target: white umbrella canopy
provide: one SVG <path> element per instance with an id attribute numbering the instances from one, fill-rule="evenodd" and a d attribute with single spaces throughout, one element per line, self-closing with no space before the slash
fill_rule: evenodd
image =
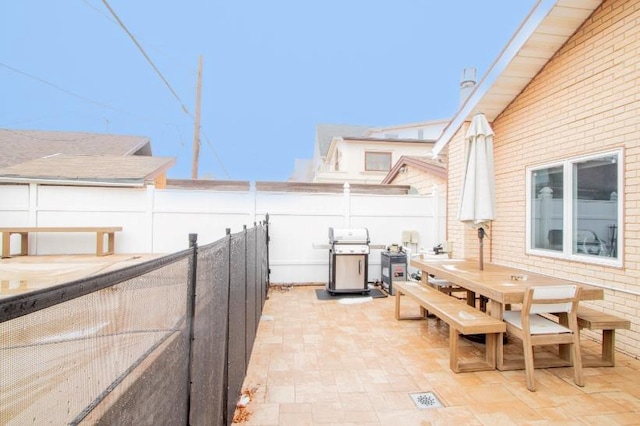
<path id="1" fill-rule="evenodd" d="M 483 247 L 484 227 L 496 217 L 495 183 L 493 153 L 493 138 L 494 134 L 484 114 L 480 113 L 474 116 L 465 137 L 467 158 L 458 215 L 459 220 L 479 228 L 478 233 L 480 248 L 479 267 L 483 270 Z"/>

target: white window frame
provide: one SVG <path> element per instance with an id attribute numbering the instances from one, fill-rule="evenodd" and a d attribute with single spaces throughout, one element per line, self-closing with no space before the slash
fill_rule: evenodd
<path id="1" fill-rule="evenodd" d="M 615 150 L 566 159 L 534 166 L 526 167 L 526 251 L 527 255 L 533 255 L 607 266 L 622 267 L 624 255 L 624 183 L 624 153 L 622 148 Z M 573 165 L 576 163 L 614 155 L 617 156 L 618 164 L 617 182 L 618 196 L 616 254 L 616 258 L 588 255 L 573 252 L 573 222 L 574 218 L 573 177 Z M 536 171 L 558 166 L 563 166 L 563 227 L 564 231 L 563 236 L 563 251 L 541 249 L 532 247 L 533 240 L 532 235 L 532 175 Z"/>
<path id="2" fill-rule="evenodd" d="M 365 172 L 389 172 L 393 165 L 393 157 L 392 152 L 388 151 L 370 151 L 365 151 L 364 164 L 364 168 Z M 389 161 L 388 168 L 386 169 L 369 169 L 367 166 L 368 162 L 367 161 L 369 155 L 378 155 L 388 157 Z"/>

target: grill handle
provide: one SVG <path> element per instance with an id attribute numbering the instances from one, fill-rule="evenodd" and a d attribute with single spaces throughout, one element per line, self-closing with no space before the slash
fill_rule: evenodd
<path id="1" fill-rule="evenodd" d="M 358 263 L 358 275 L 361 275 L 362 271 L 361 273 L 362 264 L 362 260 L 359 260 Z"/>

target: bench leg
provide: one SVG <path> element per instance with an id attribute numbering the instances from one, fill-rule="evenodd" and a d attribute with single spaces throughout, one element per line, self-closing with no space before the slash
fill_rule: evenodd
<path id="1" fill-rule="evenodd" d="M 427 315 L 427 311 L 424 307 L 420 306 L 420 311 L 421 315 L 415 316 L 401 316 L 400 311 L 400 305 L 401 297 L 405 295 L 399 290 L 396 290 L 395 301 L 395 320 L 414 320 L 425 319 Z"/>
<path id="2" fill-rule="evenodd" d="M 24 256 L 28 255 L 28 232 L 3 232 L 2 235 L 3 246 L 2 251 L 2 258 L 11 258 L 11 251 L 10 247 L 11 237 L 12 234 L 18 234 L 21 236 L 21 240 L 20 255 Z"/>
<path id="3" fill-rule="evenodd" d="M 498 340 L 502 342 L 502 333 L 487 333 L 485 339 L 485 359 L 487 364 L 493 369 L 495 369 L 497 364 L 497 344 Z"/>
<path id="4" fill-rule="evenodd" d="M 458 359 L 458 347 L 459 335 L 458 331 L 454 328 L 450 326 L 450 334 L 449 338 L 450 342 L 450 369 L 458 374 L 460 371 L 460 367 Z"/>
<path id="5" fill-rule="evenodd" d="M 2 258 L 7 258 L 11 257 L 10 246 L 10 240 L 11 234 L 8 232 L 3 232 L 2 235 L 3 246 L 2 251 Z"/>
<path id="6" fill-rule="evenodd" d="M 603 330 L 602 345 L 602 361 L 608 365 L 615 366 L 615 330 Z"/>
<path id="7" fill-rule="evenodd" d="M 501 333 L 490 333 L 486 334 L 485 345 L 485 358 L 484 360 L 461 362 L 459 359 L 459 345 L 460 333 L 454 328 L 450 326 L 450 338 L 450 369 L 456 373 L 465 372 L 496 370 L 496 345 L 499 339 L 501 341 Z"/>
<path id="8" fill-rule="evenodd" d="M 583 353 L 582 361 L 583 367 L 611 367 L 615 366 L 615 329 L 608 330 L 602 330 L 602 336 L 601 353 L 600 357 L 591 357 L 593 356 L 585 357 Z"/>
<path id="9" fill-rule="evenodd" d="M 103 232 L 97 231 L 97 239 L 96 256 L 103 256 L 110 255 L 114 254 L 115 250 L 115 232 Z M 106 234 L 108 239 L 107 246 L 107 251 L 104 250 L 104 235 Z"/>
<path id="10" fill-rule="evenodd" d="M 27 256 L 29 251 L 28 248 L 28 233 L 26 232 L 22 232 L 21 234 L 20 232 L 21 238 L 21 250 L 20 254 L 23 256 Z"/>

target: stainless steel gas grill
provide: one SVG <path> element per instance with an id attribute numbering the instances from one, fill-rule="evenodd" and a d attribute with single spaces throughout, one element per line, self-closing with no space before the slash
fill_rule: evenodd
<path id="1" fill-rule="evenodd" d="M 368 285 L 368 260 L 370 251 L 368 230 L 365 228 L 329 228 L 329 241 L 330 245 L 329 254 L 329 278 L 327 286 L 327 291 L 332 294 L 337 293 L 357 293 L 368 294 L 369 290 Z"/>

